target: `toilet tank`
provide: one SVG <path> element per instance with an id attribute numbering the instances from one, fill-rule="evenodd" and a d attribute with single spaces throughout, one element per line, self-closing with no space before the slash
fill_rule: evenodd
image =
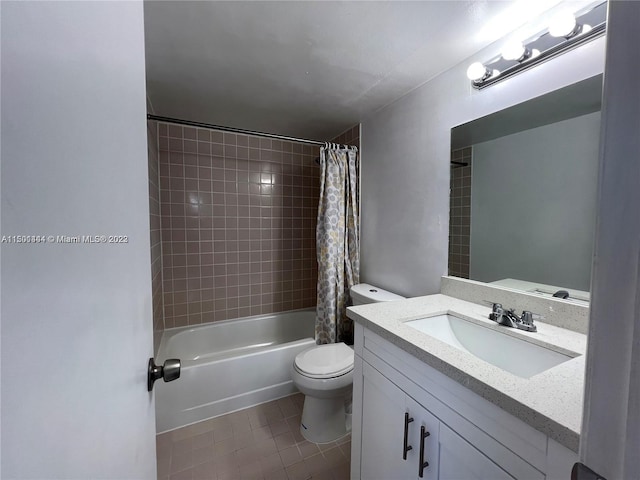
<path id="1" fill-rule="evenodd" d="M 400 296 L 393 293 L 365 283 L 355 285 L 350 289 L 350 293 L 353 305 L 358 305 L 404 299 L 405 297 Z"/>

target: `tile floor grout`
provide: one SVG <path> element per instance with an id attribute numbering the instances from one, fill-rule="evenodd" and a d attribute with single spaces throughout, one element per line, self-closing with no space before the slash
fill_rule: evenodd
<path id="1" fill-rule="evenodd" d="M 350 453 L 351 441 L 350 434 L 332 443 L 319 445 L 306 441 L 300 433 L 299 428 L 304 396 L 298 393 L 293 395 L 157 435 L 157 456 L 158 480 L 348 480 L 350 471 Z"/>

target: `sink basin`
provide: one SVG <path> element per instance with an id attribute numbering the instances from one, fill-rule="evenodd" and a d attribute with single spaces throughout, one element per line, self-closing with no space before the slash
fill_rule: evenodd
<path id="1" fill-rule="evenodd" d="M 529 378 L 571 359 L 572 357 L 549 349 L 476 324 L 450 314 L 444 314 L 406 322 L 408 326 L 427 334 L 458 349 L 467 352 L 482 360 L 522 378 Z"/>

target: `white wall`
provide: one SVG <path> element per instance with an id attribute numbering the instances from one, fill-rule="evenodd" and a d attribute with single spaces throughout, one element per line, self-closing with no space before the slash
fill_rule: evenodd
<path id="1" fill-rule="evenodd" d="M 511 278 L 587 291 L 590 285 L 595 218 L 599 146 L 600 112 L 595 112 L 473 145 L 470 256 L 470 279 L 488 282 Z"/>
<path id="2" fill-rule="evenodd" d="M 155 479 L 155 428 L 153 396 L 146 391 L 145 364 L 152 354 L 148 184 L 147 173 L 143 2 L 1 2 L 1 76 L 2 235 L 128 235 L 127 244 L 2 244 L 2 267 L 1 478 L 104 478 Z"/>
<path id="3" fill-rule="evenodd" d="M 361 149 L 362 153 L 361 280 L 407 296 L 423 295 L 439 292 L 440 277 L 447 272 L 448 225 L 451 128 L 458 125 L 601 73 L 604 65 L 604 37 L 498 84 L 480 91 L 473 90 L 464 72 L 471 61 L 488 59 L 498 52 L 500 44 L 492 45 L 471 59 L 456 66 L 362 121 Z"/>

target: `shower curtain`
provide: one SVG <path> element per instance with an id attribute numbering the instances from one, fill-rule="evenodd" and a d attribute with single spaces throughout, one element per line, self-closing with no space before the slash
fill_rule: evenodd
<path id="1" fill-rule="evenodd" d="M 316 232 L 318 270 L 317 306 L 315 336 L 318 344 L 341 342 L 353 343 L 353 323 L 345 314 L 350 287 L 359 282 L 359 242 L 357 158 L 357 149 L 353 147 L 341 148 L 337 145 L 328 144 L 320 149 L 321 185 Z"/>

